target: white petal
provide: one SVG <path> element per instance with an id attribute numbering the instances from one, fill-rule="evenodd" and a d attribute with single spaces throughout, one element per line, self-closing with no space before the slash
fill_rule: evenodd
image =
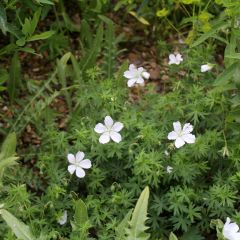
<path id="1" fill-rule="evenodd" d="M 142 73 L 143 78 L 148 79 L 149 79 L 150 75 L 151 74 L 145 71 Z"/>
<path id="2" fill-rule="evenodd" d="M 176 148 L 180 148 L 181 147 L 185 144 L 184 140 L 180 137 L 179 137 L 175 140 L 175 144 Z"/>
<path id="3" fill-rule="evenodd" d="M 129 69 L 130 71 L 135 70 L 137 69 L 135 65 L 134 64 L 130 64 L 129 67 Z"/>
<path id="4" fill-rule="evenodd" d="M 85 176 L 85 172 L 82 168 L 78 167 L 76 169 L 76 176 L 79 178 L 83 178 Z"/>
<path id="5" fill-rule="evenodd" d="M 144 79 L 140 76 L 139 78 L 138 76 L 136 83 L 141 84 L 145 83 L 144 82 Z"/>
<path id="6" fill-rule="evenodd" d="M 167 166 L 167 173 L 171 173 L 173 169 L 173 167 L 169 166 Z"/>
<path id="7" fill-rule="evenodd" d="M 110 134 L 111 139 L 115 142 L 118 143 L 122 140 L 121 135 L 119 133 L 115 132 L 112 131 Z"/>
<path id="8" fill-rule="evenodd" d="M 129 78 L 129 79 L 134 78 L 136 73 L 134 72 L 136 71 L 125 71 L 124 73 L 124 77 Z"/>
<path id="9" fill-rule="evenodd" d="M 178 120 L 177 122 L 174 122 L 173 125 L 174 130 L 176 133 L 180 133 L 182 130 L 181 124 Z"/>
<path id="10" fill-rule="evenodd" d="M 112 128 L 113 131 L 117 132 L 121 131 L 124 126 L 121 122 L 118 122 L 114 123 L 114 124 Z"/>
<path id="11" fill-rule="evenodd" d="M 105 132 L 106 131 L 107 131 L 106 125 L 105 127 L 102 123 L 98 123 L 95 127 L 94 130 L 95 132 L 100 133 L 100 134 Z"/>
<path id="12" fill-rule="evenodd" d="M 110 136 L 108 132 L 104 133 L 100 136 L 99 141 L 100 143 L 105 144 L 109 142 L 110 140 Z"/>
<path id="13" fill-rule="evenodd" d="M 72 154 L 68 154 L 67 156 L 69 163 L 75 163 L 75 156 Z"/>
<path id="14" fill-rule="evenodd" d="M 92 164 L 91 166 L 91 161 L 88 159 L 84 159 L 86 160 L 82 160 L 79 164 L 83 169 L 87 169 L 91 168 Z"/>
<path id="15" fill-rule="evenodd" d="M 190 123 L 186 123 L 183 127 L 183 132 L 186 133 L 184 134 L 189 133 L 193 131 L 193 127 Z"/>
<path id="16" fill-rule="evenodd" d="M 201 65 L 201 72 L 207 72 L 209 69 L 208 65 Z"/>
<path id="17" fill-rule="evenodd" d="M 60 225 L 64 225 L 67 221 L 67 211 L 64 211 L 63 215 L 58 219 L 58 222 Z"/>
<path id="18" fill-rule="evenodd" d="M 76 169 L 76 166 L 74 165 L 69 165 L 68 168 L 69 173 L 72 174 L 73 174 Z"/>
<path id="19" fill-rule="evenodd" d="M 180 63 L 182 61 L 183 61 L 182 55 L 181 54 L 177 54 L 176 56 L 176 60 Z"/>
<path id="20" fill-rule="evenodd" d="M 184 134 L 186 135 L 182 135 L 182 139 L 186 142 L 190 144 L 195 143 L 195 136 L 192 134 Z"/>
<path id="21" fill-rule="evenodd" d="M 113 120 L 110 116 L 106 116 L 104 120 L 104 122 L 107 128 L 111 128 L 113 125 Z"/>
<path id="22" fill-rule="evenodd" d="M 168 134 L 168 138 L 169 140 L 173 140 L 177 139 L 178 135 L 175 131 L 173 131 Z"/>
<path id="23" fill-rule="evenodd" d="M 176 60 L 176 58 L 174 54 L 170 54 L 169 56 L 169 60 L 172 62 L 175 62 Z"/>
<path id="24" fill-rule="evenodd" d="M 76 155 L 76 162 L 80 162 L 84 157 L 85 155 L 83 152 L 79 151 L 78 151 Z"/>
<path id="25" fill-rule="evenodd" d="M 137 80 L 137 78 L 133 78 L 129 80 L 128 81 L 127 83 L 128 87 L 133 87 Z"/>

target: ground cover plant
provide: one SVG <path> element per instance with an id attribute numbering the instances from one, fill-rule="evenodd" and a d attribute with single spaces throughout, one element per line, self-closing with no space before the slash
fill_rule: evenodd
<path id="1" fill-rule="evenodd" d="M 238 0 L 127 1 L 43 0 L 5 0 L 0 3 L 0 27 L 1 31 L 0 50 L 0 134 L 2 144 L 0 154 L 0 239 L 8 240 L 19 239 L 25 240 L 72 239 L 163 240 L 240 239 L 239 188 L 240 175 L 239 88 L 239 17 L 240 5 Z"/>

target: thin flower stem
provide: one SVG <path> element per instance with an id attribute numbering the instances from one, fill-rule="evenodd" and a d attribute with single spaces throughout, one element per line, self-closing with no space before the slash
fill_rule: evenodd
<path id="1" fill-rule="evenodd" d="M 181 36 L 181 32 L 172 24 L 170 20 L 168 20 L 167 16 L 166 19 L 169 25 Z"/>

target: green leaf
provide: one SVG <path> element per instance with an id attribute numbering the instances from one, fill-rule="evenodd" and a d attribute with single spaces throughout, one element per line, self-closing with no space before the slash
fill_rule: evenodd
<path id="1" fill-rule="evenodd" d="M 19 59 L 18 54 L 19 53 L 15 52 L 14 56 L 13 56 L 10 68 L 10 73 L 9 77 L 8 86 L 7 87 L 9 96 L 11 103 L 14 101 L 17 94 L 21 76 L 21 67 Z"/>
<path id="2" fill-rule="evenodd" d="M 51 31 L 47 31 L 39 34 L 36 34 L 27 39 L 28 42 L 39 40 L 42 40 L 50 38 L 51 36 L 55 34 L 55 31 L 49 30 Z"/>
<path id="3" fill-rule="evenodd" d="M 0 5 L 0 28 L 5 36 L 6 34 L 6 33 L 8 30 L 8 25 L 7 21 L 6 12 L 2 5 Z"/>
<path id="4" fill-rule="evenodd" d="M 144 232 L 149 228 L 145 226 L 145 222 L 147 219 L 147 212 L 149 193 L 149 189 L 150 188 L 146 187 L 141 194 L 134 209 L 131 220 L 129 223 L 129 227 L 126 230 L 127 236 L 127 240 L 145 240 L 149 239 L 150 235 L 150 234 Z"/>
<path id="5" fill-rule="evenodd" d="M 8 80 L 9 76 L 9 75 L 6 69 L 0 69 L 0 84 L 2 84 L 6 82 Z"/>
<path id="6" fill-rule="evenodd" d="M 81 26 L 80 37 L 82 42 L 85 43 L 88 48 L 90 48 L 91 47 L 93 42 L 93 38 L 91 33 L 91 29 L 88 23 L 84 18 L 81 22 Z"/>
<path id="7" fill-rule="evenodd" d="M 214 86 L 224 85 L 228 83 L 232 77 L 233 77 L 236 70 L 236 68 L 240 67 L 239 66 L 239 64 L 240 63 L 236 62 L 234 63 L 229 67 L 222 72 L 217 78 L 214 82 Z"/>
<path id="8" fill-rule="evenodd" d="M 37 238 L 35 238 L 30 230 L 30 228 L 22 222 L 20 221 L 14 216 L 11 213 L 4 209 L 0 209 L 0 213 L 2 217 L 10 228 L 11 228 L 13 232 L 18 239 L 25 240 L 34 240 Z"/>
<path id="9" fill-rule="evenodd" d="M 211 30 L 201 35 L 191 46 L 191 47 L 195 47 L 202 43 L 209 38 L 214 37 L 214 36 L 218 30 L 219 31 L 222 28 L 228 26 L 229 26 L 229 22 L 225 19 L 213 25 Z"/>
<path id="10" fill-rule="evenodd" d="M 4 47 L 0 49 L 0 56 L 6 54 L 8 54 L 14 51 L 15 49 L 16 51 L 17 45 L 13 43 L 11 43 L 9 44 Z"/>
<path id="11" fill-rule="evenodd" d="M 31 19 L 25 18 L 24 23 L 22 27 L 22 33 L 26 36 L 30 36 L 31 34 Z"/>
<path id="12" fill-rule="evenodd" d="M 4 158 L 8 158 L 14 155 L 15 155 L 16 151 L 16 147 L 17 143 L 16 134 L 14 133 L 10 133 L 6 138 L 2 145 L 1 150 L 0 156 L 0 160 L 2 160 Z"/>
<path id="13" fill-rule="evenodd" d="M 172 232 L 171 231 L 169 238 L 169 240 L 178 240 L 177 236 Z"/>
<path id="14" fill-rule="evenodd" d="M 35 32 L 37 25 L 39 21 L 39 19 L 41 15 L 41 8 L 39 8 L 34 14 L 33 19 L 31 21 L 31 31 L 30 35 L 31 35 Z"/>
<path id="15" fill-rule="evenodd" d="M 66 69 L 67 63 L 71 57 L 71 53 L 69 52 L 65 54 L 61 59 L 57 61 L 57 72 L 59 79 L 60 82 L 62 86 L 63 90 L 68 106 L 68 107 L 71 112 L 72 106 L 72 102 L 70 94 L 67 89 Z"/>
<path id="16" fill-rule="evenodd" d="M 82 77 L 82 72 L 78 63 L 74 55 L 72 53 L 71 56 L 71 60 L 73 67 L 74 72 L 76 81 L 78 82 L 76 83 L 81 83 Z"/>
<path id="17" fill-rule="evenodd" d="M 145 25 L 150 25 L 150 24 L 144 17 L 140 16 L 135 12 L 133 11 L 129 11 L 130 14 L 134 17 L 140 22 Z"/>
<path id="18" fill-rule="evenodd" d="M 116 236 L 115 240 L 124 240 L 126 236 L 126 230 L 128 227 L 128 226 L 131 216 L 133 210 L 131 209 L 124 218 L 121 222 L 116 228 L 115 230 Z"/>
<path id="19" fill-rule="evenodd" d="M 77 225 L 80 226 L 84 225 L 88 220 L 88 215 L 87 208 L 84 202 L 80 199 L 74 202 L 75 211 L 74 218 Z"/>
<path id="20" fill-rule="evenodd" d="M 2 179 L 4 171 L 5 168 L 16 164 L 16 159 L 17 161 L 18 157 L 15 157 L 16 151 L 16 143 L 17 145 L 16 134 L 14 133 L 10 133 L 6 138 L 2 145 L 0 155 L 0 180 Z"/>
<path id="21" fill-rule="evenodd" d="M 97 32 L 96 36 L 94 40 L 93 45 L 90 49 L 91 50 L 87 51 L 83 58 L 81 60 L 79 64 L 82 71 L 83 72 L 90 68 L 94 66 L 98 55 L 101 49 L 103 38 L 103 27 L 104 26 L 100 25 Z"/>
<path id="22" fill-rule="evenodd" d="M 20 45 L 20 47 L 25 45 L 26 41 L 25 37 L 23 37 L 19 39 L 16 41 L 16 43 L 19 47 Z"/>
<path id="23" fill-rule="evenodd" d="M 231 53 L 227 54 L 226 53 L 225 58 L 233 59 L 237 60 L 235 59 L 240 60 L 240 53 L 232 53 L 230 54 Z"/>
<path id="24" fill-rule="evenodd" d="M 54 5 L 54 2 L 53 2 L 49 0 L 38 0 L 36 1 L 40 4 L 45 4 Z"/>
<path id="25" fill-rule="evenodd" d="M 24 48 L 20 48 L 19 51 L 22 51 L 33 54 L 39 55 L 41 54 L 36 54 L 34 49 L 32 48 L 26 47 L 22 47 Z"/>
<path id="26" fill-rule="evenodd" d="M 202 240 L 206 239 L 202 236 L 201 235 L 200 231 L 195 227 L 190 228 L 187 232 L 186 232 L 182 235 L 181 240 L 193 240 L 191 239 L 198 240 Z"/>

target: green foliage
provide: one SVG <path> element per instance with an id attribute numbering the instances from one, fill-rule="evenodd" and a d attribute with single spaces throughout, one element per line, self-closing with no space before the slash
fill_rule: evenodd
<path id="1" fill-rule="evenodd" d="M 36 239 L 33 235 L 31 231 L 28 226 L 27 226 L 22 222 L 20 221 L 9 212 L 6 210 L 2 208 L 0 210 L 0 214 L 5 221 L 12 230 L 18 239 L 27 240 L 32 240 Z"/>
<path id="2" fill-rule="evenodd" d="M 146 227 L 145 223 L 147 219 L 147 210 L 149 194 L 149 189 L 150 188 L 146 187 L 141 194 L 135 207 L 132 214 L 131 219 L 129 222 L 129 226 L 126 230 L 127 238 L 126 237 L 127 240 L 134 239 L 139 240 L 137 239 L 145 240 L 149 239 L 149 234 L 145 232 L 148 228 L 149 227 Z"/>
<path id="3" fill-rule="evenodd" d="M 16 164 L 16 160 L 19 158 L 15 156 L 16 152 L 16 144 L 17 146 L 16 134 L 14 133 L 10 133 L 6 138 L 2 145 L 0 155 L 0 183 L 2 180 L 3 175 L 5 168 L 6 168 L 15 164 Z"/>
<path id="4" fill-rule="evenodd" d="M 239 147 L 240 100 L 239 93 L 239 5 L 238 1 L 210 1 L 206 0 L 156 1 L 121 0 L 116 2 L 103 0 L 99 1 L 3 0 L 0 6 L 0 30 L 4 33 L 1 41 L 0 100 L 1 134 L 8 135 L 2 146 L 0 157 L 0 201 L 5 204 L 0 213 L 5 221 L 0 223 L 0 230 L 2 239 L 58 239 L 67 240 L 144 239 L 197 240 L 212 238 L 222 239 L 223 220 L 228 216 L 240 222 L 239 211 L 240 154 Z M 144 62 L 136 60 L 139 67 L 143 66 L 148 70 L 153 70 L 155 65 L 160 69 L 157 80 L 149 79 L 144 87 L 128 88 L 124 74 L 130 63 L 124 59 L 135 54 Z M 121 132 L 122 140 L 119 144 L 112 142 L 100 144 L 94 127 L 108 115 L 125 125 Z M 196 142 L 177 149 L 167 137 L 176 121 L 193 124 Z M 92 162 L 92 168 L 87 170 L 85 178 L 80 179 L 68 172 L 67 154 L 82 151 Z M 177 49 L 184 57 L 180 65 L 166 65 L 167 57 Z M 205 73 L 200 72 L 200 65 L 211 63 L 214 69 Z M 58 219 L 66 210 L 68 216 L 65 224 L 60 225 Z M 16 167 L 16 142 L 18 146 L 17 153 L 21 160 Z M 172 172 L 167 171 L 168 166 L 172 167 Z M 17 132 L 18 142 L 15 134 L 7 132 Z M 156 84 L 161 92 L 156 92 Z"/>

